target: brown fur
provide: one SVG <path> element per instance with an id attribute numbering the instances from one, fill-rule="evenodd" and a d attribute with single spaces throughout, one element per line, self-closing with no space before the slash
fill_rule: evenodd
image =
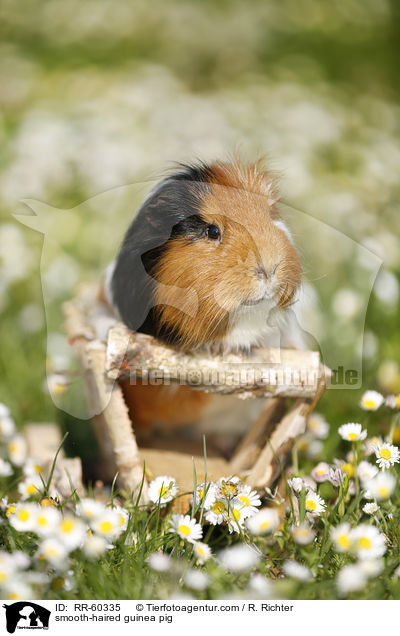
<path id="1" fill-rule="evenodd" d="M 178 331 L 182 347 L 192 348 L 207 343 L 219 343 L 229 328 L 229 315 L 244 301 L 250 300 L 257 294 L 258 282 L 256 273 L 257 267 L 269 271 L 277 264 L 276 274 L 279 282 L 278 305 L 283 309 L 289 306 L 300 282 L 301 268 L 297 252 L 284 231 L 272 222 L 278 216 L 273 204 L 277 201 L 272 180 L 268 173 L 262 172 L 258 164 L 243 166 L 237 162 L 229 164 L 219 162 L 210 167 L 211 192 L 205 195 L 201 203 L 200 213 L 205 222 L 217 225 L 222 232 L 222 242 L 204 240 L 190 241 L 180 237 L 173 240 L 160 260 L 154 276 L 161 284 L 155 293 L 161 323 Z"/>
<path id="2" fill-rule="evenodd" d="M 169 430 L 194 423 L 208 404 L 210 396 L 185 385 L 175 387 L 164 385 L 155 386 L 138 384 L 132 385 L 127 381 L 122 381 L 121 385 L 134 427 L 140 429 L 150 429 L 156 424 L 165 430 Z"/>

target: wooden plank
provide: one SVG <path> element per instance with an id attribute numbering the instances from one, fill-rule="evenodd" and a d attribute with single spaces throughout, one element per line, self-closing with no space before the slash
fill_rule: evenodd
<path id="1" fill-rule="evenodd" d="M 148 335 L 130 331 L 124 324 L 118 323 L 115 327 L 111 328 L 108 335 L 106 361 L 106 373 L 109 378 L 130 379 L 131 384 L 138 380 L 150 384 L 171 383 L 188 384 L 201 391 L 220 394 L 235 395 L 244 399 L 260 397 L 285 396 L 310 398 L 315 396 L 324 369 L 320 363 L 319 352 L 281 349 L 255 349 L 248 355 L 240 353 L 229 353 L 221 355 L 212 354 L 203 350 L 188 353 L 167 346 Z"/>

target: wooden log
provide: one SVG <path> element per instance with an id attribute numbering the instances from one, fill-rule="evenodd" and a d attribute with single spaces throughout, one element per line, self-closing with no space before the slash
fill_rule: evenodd
<path id="1" fill-rule="evenodd" d="M 281 349 L 266 349 L 258 348 L 248 355 L 241 353 L 229 353 L 222 355 L 212 355 L 206 351 L 184 352 L 165 345 L 151 336 L 130 331 L 125 325 L 119 323 L 110 329 L 107 342 L 106 373 L 109 378 L 130 379 L 131 384 L 138 380 L 148 384 L 174 383 L 187 384 L 201 391 L 227 395 L 234 395 L 243 399 L 279 396 L 313 398 L 324 371 L 318 352 Z"/>
<path id="2" fill-rule="evenodd" d="M 96 408 L 97 412 L 102 412 L 113 451 L 115 462 L 120 477 L 126 489 L 136 491 L 142 482 L 143 476 L 142 464 L 132 425 L 124 399 L 119 385 L 106 377 L 104 372 L 106 351 L 104 344 L 96 340 L 87 345 L 86 350 L 94 382 L 92 398 L 97 402 Z M 142 497 L 146 499 L 147 486 L 144 482 Z"/>

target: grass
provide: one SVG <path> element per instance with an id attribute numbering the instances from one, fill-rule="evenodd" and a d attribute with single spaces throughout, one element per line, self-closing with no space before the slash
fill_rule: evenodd
<path id="1" fill-rule="evenodd" d="M 249 516 L 247 521 L 227 522 L 228 515 L 236 508 L 240 509 L 237 498 L 243 490 L 242 483 L 231 476 L 219 483 L 218 495 L 215 484 L 209 482 L 203 497 L 193 502 L 179 519 L 178 528 L 192 520 L 202 528 L 202 540 L 210 549 L 211 555 L 201 563 L 195 551 L 196 541 L 190 542 L 182 532 L 172 531 L 176 503 L 184 493 L 174 493 L 175 482 L 165 482 L 154 502 L 146 505 L 140 501 L 141 488 L 131 494 L 115 489 L 115 482 L 107 489 L 96 490 L 94 497 L 98 504 L 97 519 L 105 518 L 113 506 L 123 511 L 124 523 L 117 531 L 102 533 L 80 508 L 89 498 L 80 499 L 76 492 L 65 498 L 55 491 L 52 481 L 54 462 L 35 494 L 27 498 L 19 494 L 18 484 L 32 478 L 31 473 L 14 465 L 12 475 L 2 479 L 2 496 L 8 493 L 8 501 L 2 500 L 0 576 L 2 593 L 5 598 L 19 598 L 18 593 L 30 591 L 29 597 L 48 599 L 157 599 L 187 596 L 200 599 L 238 598 L 331 599 L 341 598 L 374 599 L 394 599 L 400 596 L 400 493 L 397 462 L 388 471 L 378 471 L 380 476 L 394 475 L 395 487 L 385 497 L 369 500 L 365 499 L 366 481 L 355 479 L 360 461 L 368 462 L 371 471 L 375 464 L 375 454 L 366 456 L 368 443 L 383 415 L 390 415 L 392 424 L 385 433 L 387 437 L 399 436 L 398 414 L 381 405 L 379 412 L 368 414 L 368 437 L 366 441 L 344 442 L 336 432 L 335 462 L 327 456 L 326 443 L 308 431 L 296 444 L 297 471 L 282 474 L 278 491 L 264 490 L 255 506 L 261 510 Z M 47 537 L 39 530 L 17 530 L 13 518 L 31 505 L 34 514 L 50 508 L 59 509 L 63 518 L 85 523 L 78 545 L 71 546 L 60 530 L 54 529 L 50 535 L 69 547 L 58 561 L 41 549 Z M 322 501 L 321 514 L 310 502 L 310 469 L 322 461 L 328 461 L 334 469 L 342 462 L 342 469 L 336 482 L 333 478 L 312 484 Z M 217 525 L 210 524 L 210 504 L 205 497 L 210 488 L 226 505 L 226 511 Z M 82 546 L 89 526 L 93 529 L 89 534 L 101 537 L 107 541 L 95 555 Z M 350 539 L 341 546 L 333 532 L 339 526 Z M 362 510 L 368 501 L 377 503 L 377 511 L 371 516 Z M 288 477 L 301 477 L 303 488 L 296 492 Z M 320 452 L 310 458 L 310 450 L 317 441 Z M 29 558 L 21 567 L 18 562 L 21 551 Z M 363 552 L 360 531 L 366 542 L 371 544 Z M 241 550 L 231 559 L 228 555 L 239 545 Z M 206 574 L 198 581 L 193 576 L 193 571 Z M 7 560 L 13 560 L 13 575 L 7 568 Z M 266 507 L 268 523 L 260 524 Z M 350 584 L 345 577 L 349 565 Z M 195 472 L 193 490 L 198 486 Z"/>

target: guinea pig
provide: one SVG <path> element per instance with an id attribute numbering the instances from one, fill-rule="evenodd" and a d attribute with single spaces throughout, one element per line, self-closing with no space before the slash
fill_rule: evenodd
<path id="1" fill-rule="evenodd" d="M 150 334 L 180 348 L 191 349 L 204 345 L 220 345 L 224 349 L 248 349 L 253 345 L 265 343 L 271 328 L 271 314 L 277 324 L 282 323 L 281 336 L 285 338 L 285 314 L 294 301 L 301 281 L 301 263 L 290 233 L 280 218 L 275 205 L 277 200 L 273 178 L 256 164 L 242 166 L 239 162 L 231 163 L 216 162 L 210 165 L 202 164 L 185 167 L 162 181 L 146 199 L 128 229 L 117 258 L 108 274 L 107 296 L 123 322 L 132 329 Z"/>
<path id="2" fill-rule="evenodd" d="M 250 350 L 254 345 L 279 346 L 301 346 L 301 337 L 291 310 L 301 283 L 301 263 L 290 232 L 280 217 L 276 207 L 277 197 L 274 179 L 259 163 L 245 165 L 237 161 L 229 162 L 217 161 L 210 164 L 201 163 L 185 166 L 163 180 L 146 198 L 129 226 L 118 255 L 107 271 L 105 290 L 106 297 L 121 320 L 131 329 L 152 335 L 175 347 L 190 350 L 205 346 L 224 350 Z M 174 425 L 188 423 L 205 408 L 210 397 L 186 386 L 172 391 L 171 387 L 148 387 L 135 385 L 124 389 L 136 425 L 158 422 L 162 426 L 166 417 Z M 157 409 L 157 403 L 164 413 L 164 420 Z"/>

